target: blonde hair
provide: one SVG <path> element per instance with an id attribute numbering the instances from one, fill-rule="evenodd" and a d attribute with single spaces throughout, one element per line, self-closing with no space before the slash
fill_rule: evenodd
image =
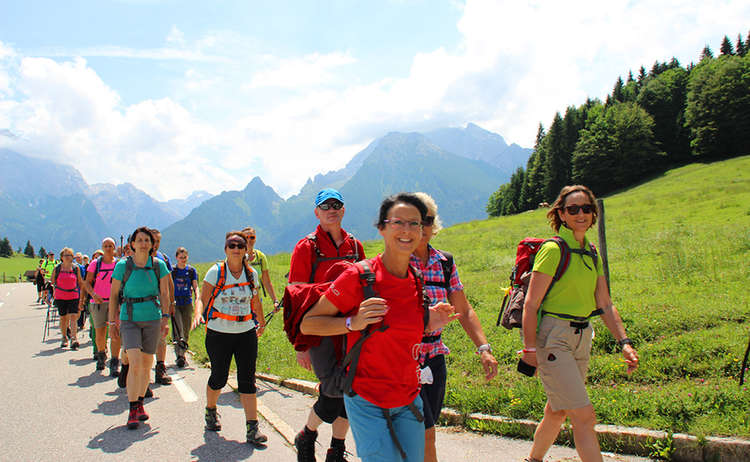
<path id="1" fill-rule="evenodd" d="M 433 236 L 437 235 L 440 230 L 442 230 L 442 222 L 438 214 L 438 207 L 434 199 L 428 194 L 424 192 L 417 192 L 413 193 L 426 205 L 428 211 L 427 215 L 433 216 L 435 217 L 433 227 L 432 225 Z"/>
<path id="2" fill-rule="evenodd" d="M 67 251 L 74 257 L 75 257 L 75 253 L 73 249 L 69 247 L 65 247 L 61 249 L 59 254 L 62 259 L 62 254 L 66 252 Z"/>

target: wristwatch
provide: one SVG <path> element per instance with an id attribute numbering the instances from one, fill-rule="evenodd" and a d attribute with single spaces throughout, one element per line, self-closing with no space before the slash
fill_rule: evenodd
<path id="1" fill-rule="evenodd" d="M 619 344 L 621 348 L 625 346 L 624 345 L 628 344 L 632 346 L 633 343 L 632 340 L 626 337 L 618 341 L 618 345 Z"/>
<path id="2" fill-rule="evenodd" d="M 488 343 L 480 345 L 476 350 L 476 354 L 479 355 L 480 355 L 485 351 L 492 352 L 492 349 L 490 344 Z"/>
<path id="3" fill-rule="evenodd" d="M 346 318 L 345 323 L 347 330 L 352 331 L 353 331 L 351 324 L 352 317 L 350 316 Z"/>

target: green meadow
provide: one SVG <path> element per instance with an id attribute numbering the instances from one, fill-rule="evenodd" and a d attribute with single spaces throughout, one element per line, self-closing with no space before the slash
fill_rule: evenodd
<path id="1" fill-rule="evenodd" d="M 746 321 L 750 312 L 747 287 L 750 274 L 750 156 L 707 164 L 694 164 L 673 170 L 636 186 L 604 198 L 612 295 L 639 353 L 642 365 L 633 375 L 627 375 L 617 345 L 600 320 L 594 322 L 596 332 L 589 375 L 589 391 L 600 423 L 633 426 L 698 435 L 729 435 L 750 437 L 750 390 L 737 386 L 741 363 L 749 334 Z M 552 236 L 543 209 L 516 215 L 466 223 L 443 230 L 432 243 L 454 253 L 467 296 L 477 312 L 500 365 L 499 375 L 487 384 L 473 346 L 457 322 L 448 326 L 443 336 L 452 353 L 448 358 L 448 384 L 446 405 L 463 413 L 480 412 L 519 418 L 541 419 L 546 399 L 540 381 L 516 373 L 517 352 L 522 346 L 518 332 L 494 326 L 515 255 L 516 244 L 526 236 Z M 283 333 L 283 313 L 277 313 L 261 339 L 257 371 L 313 380 L 313 374 L 297 366 L 293 350 Z M 272 280 L 279 298 L 283 292 L 290 254 L 269 256 Z M 190 343 L 199 360 L 206 361 L 202 327 L 194 331 Z M 383 249 L 381 241 L 365 242 L 366 255 L 373 256 Z M 5 267 L 27 259 L 0 259 L 0 271 L 10 271 Z M 196 265 L 203 276 L 210 263 Z M 493 430 L 513 434 L 511 427 Z M 259 235 L 258 248 L 263 249 L 263 235 Z M 595 230 L 590 231 L 590 240 L 596 241 Z M 301 237 L 311 230 L 300 230 Z"/>
<path id="2" fill-rule="evenodd" d="M 11 257 L 0 257 L 0 283 L 3 283 L 3 277 L 5 282 L 18 282 L 18 278 L 19 274 L 23 275 L 28 270 L 35 270 L 39 262 L 40 258 L 29 258 L 22 254 L 15 254 Z"/>

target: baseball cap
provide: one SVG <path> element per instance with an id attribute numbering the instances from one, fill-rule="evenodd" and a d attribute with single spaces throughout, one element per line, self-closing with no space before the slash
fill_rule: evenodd
<path id="1" fill-rule="evenodd" d="M 330 199 L 335 199 L 343 203 L 343 199 L 340 193 L 336 190 L 332 188 L 324 188 L 317 194 L 315 202 L 315 207 L 317 207 L 321 204 Z"/>

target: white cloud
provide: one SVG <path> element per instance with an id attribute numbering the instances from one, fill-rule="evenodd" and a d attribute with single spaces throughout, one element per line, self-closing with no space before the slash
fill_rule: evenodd
<path id="1" fill-rule="evenodd" d="M 357 61 L 348 53 L 335 52 L 326 54 L 313 53 L 298 59 L 283 59 L 268 69 L 255 73 L 250 81 L 244 88 L 253 89 L 265 87 L 281 87 L 291 89 L 305 88 L 330 83 L 335 80 L 334 70 L 343 66 L 355 63 Z M 269 56 L 267 60 L 275 60 Z"/>

